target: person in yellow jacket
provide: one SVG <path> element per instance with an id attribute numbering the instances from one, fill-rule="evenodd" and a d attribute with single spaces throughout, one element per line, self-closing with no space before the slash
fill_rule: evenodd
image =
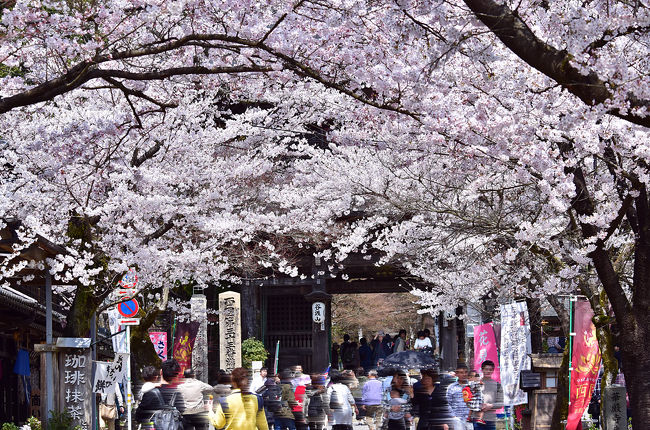
<path id="1" fill-rule="evenodd" d="M 233 430 L 268 430 L 268 426 L 261 398 L 254 394 L 248 393 L 248 387 L 249 383 L 248 376 L 249 371 L 244 368 L 237 368 L 232 371 L 231 377 L 233 390 L 231 394 L 217 402 L 214 410 L 209 412 L 209 417 L 212 424 L 216 429 Z"/>

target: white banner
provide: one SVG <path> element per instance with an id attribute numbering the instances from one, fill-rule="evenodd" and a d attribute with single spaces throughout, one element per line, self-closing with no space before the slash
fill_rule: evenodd
<path id="1" fill-rule="evenodd" d="M 121 328 L 118 322 L 118 320 L 122 318 L 121 316 L 115 308 L 108 309 L 109 326 L 112 336 L 113 334 L 112 340 L 113 348 L 115 353 L 127 353 L 127 343 L 126 332 L 115 335 Z"/>
<path id="2" fill-rule="evenodd" d="M 126 373 L 126 360 L 128 360 L 129 354 L 117 354 L 113 362 L 108 362 L 96 361 L 96 368 L 93 380 L 93 392 L 97 393 L 106 394 L 110 393 L 114 391 L 115 384 L 121 382 Z"/>
<path id="3" fill-rule="evenodd" d="M 531 369 L 531 362 L 528 356 L 531 352 L 530 322 L 526 302 L 515 302 L 500 306 L 501 316 L 500 374 L 504 397 L 504 405 L 511 406 L 528 403 L 527 394 L 519 388 L 520 371 Z"/>
<path id="4" fill-rule="evenodd" d="M 96 393 L 106 394 L 114 391 L 114 380 L 108 379 L 108 370 L 111 366 L 113 364 L 109 362 L 95 361 L 95 372 L 93 380 L 92 391 Z"/>

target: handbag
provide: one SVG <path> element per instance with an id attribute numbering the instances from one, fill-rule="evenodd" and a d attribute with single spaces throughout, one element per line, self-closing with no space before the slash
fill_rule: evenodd
<path id="1" fill-rule="evenodd" d="M 117 415 L 117 406 L 115 405 L 107 405 L 103 403 L 100 403 L 99 407 L 99 411 L 100 415 L 103 419 L 109 419 L 113 420 L 116 419 Z"/>

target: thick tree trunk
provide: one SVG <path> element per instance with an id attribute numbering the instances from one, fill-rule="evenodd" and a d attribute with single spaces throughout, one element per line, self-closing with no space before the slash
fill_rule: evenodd
<path id="1" fill-rule="evenodd" d="M 92 287 L 78 286 L 75 295 L 72 305 L 67 313 L 66 324 L 63 334 L 66 337 L 90 337 L 90 317 L 98 308 L 97 298 L 94 294 Z"/>
<path id="2" fill-rule="evenodd" d="M 648 354 L 648 345 L 650 345 L 650 315 L 646 313 L 643 317 L 637 318 L 637 326 L 632 330 L 623 329 L 620 339 L 620 345 L 622 356 L 622 363 L 630 405 L 634 430 L 646 430 L 650 422 L 650 379 L 647 374 L 650 367 L 650 354 Z"/>
<path id="3" fill-rule="evenodd" d="M 526 301 L 528 309 L 529 315 L 531 334 L 531 347 L 534 354 L 542 352 L 542 320 L 540 300 L 536 299 L 527 298 Z"/>

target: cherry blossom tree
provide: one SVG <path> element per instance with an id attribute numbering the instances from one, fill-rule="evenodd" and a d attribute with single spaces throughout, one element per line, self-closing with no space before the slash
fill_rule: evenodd
<path id="1" fill-rule="evenodd" d="M 162 286 L 168 279 L 204 284 L 230 275 L 232 251 L 258 237 L 259 232 L 321 243 L 323 256 L 338 259 L 355 250 L 373 247 L 385 253 L 386 259 L 400 257 L 410 272 L 439 286 L 437 294 L 429 296 L 432 309 L 452 307 L 465 297 L 480 295 L 497 285 L 506 292 L 550 296 L 578 287 L 583 276 L 593 281 L 593 270 L 606 295 L 617 324 L 636 427 L 650 421 L 650 382 L 643 376 L 650 362 L 644 347 L 650 344 L 647 165 L 650 87 L 648 83 L 648 7 L 642 2 L 568 2 L 467 0 L 461 3 L 417 0 L 351 2 L 347 1 L 245 2 L 86 1 L 74 2 L 22 0 L 2 10 L 0 107 L 3 136 L 2 164 L 11 167 L 3 173 L 0 215 L 20 217 L 29 228 L 70 244 L 75 254 L 51 264 L 57 275 L 77 280 L 79 300 L 106 289 L 116 275 L 137 264 L 147 285 Z M 365 214 L 353 225 L 334 221 L 359 210 Z M 293 271 L 278 251 L 267 248 L 283 270 Z M 327 136 L 320 143 L 306 138 L 315 126 Z"/>

